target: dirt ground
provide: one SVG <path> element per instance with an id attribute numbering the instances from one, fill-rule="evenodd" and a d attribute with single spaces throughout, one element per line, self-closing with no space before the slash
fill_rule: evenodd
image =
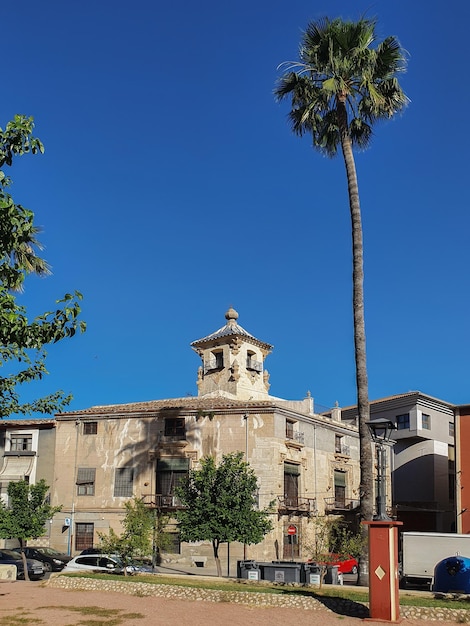
<path id="1" fill-rule="evenodd" d="M 0 584 L 0 626 L 10 626 L 34 624 L 38 626 L 143 626 L 151 625 L 180 626 L 246 626 L 251 623 L 260 626 L 298 626 L 307 622 L 324 626 L 360 626 L 362 619 L 338 615 L 326 610 L 313 610 L 249 607 L 234 604 L 181 600 L 168 600 L 152 597 L 141 597 L 110 592 L 94 592 L 65 590 L 49 588 L 41 582 L 16 582 Z M 403 620 L 401 626 L 423 626 L 425 621 Z M 368 621 L 371 626 L 380 623 Z M 439 622 L 440 626 L 444 626 L 445 622 Z"/>

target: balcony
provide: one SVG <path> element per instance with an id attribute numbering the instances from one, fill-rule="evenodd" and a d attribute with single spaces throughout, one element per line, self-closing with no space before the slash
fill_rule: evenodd
<path id="1" fill-rule="evenodd" d="M 175 495 L 171 494 L 146 494 L 142 496 L 143 503 L 148 507 L 157 510 L 164 512 L 170 512 L 178 510 L 184 508 L 179 499 Z"/>
<path id="2" fill-rule="evenodd" d="M 285 438 L 286 436 L 285 445 L 288 447 L 299 449 L 303 448 L 304 442 L 304 432 L 294 431 L 287 428 Z"/>
<path id="3" fill-rule="evenodd" d="M 346 445 L 342 444 L 342 445 L 338 447 L 335 450 L 335 454 L 337 455 L 350 457 L 350 447 Z"/>
<path id="4" fill-rule="evenodd" d="M 278 496 L 278 518 L 284 515 L 291 516 L 295 515 L 298 516 L 305 516 L 310 517 L 316 514 L 317 511 L 316 506 L 316 500 L 313 498 L 286 496 Z"/>
<path id="5" fill-rule="evenodd" d="M 360 499 L 355 499 L 339 498 L 331 497 L 329 498 L 324 498 L 325 506 L 325 512 L 336 512 L 353 511 L 359 507 L 360 503 Z"/>
<path id="6" fill-rule="evenodd" d="M 259 373 L 263 371 L 263 366 L 262 362 L 253 359 L 247 356 L 246 365 L 247 370 L 250 370 L 255 371 Z"/>

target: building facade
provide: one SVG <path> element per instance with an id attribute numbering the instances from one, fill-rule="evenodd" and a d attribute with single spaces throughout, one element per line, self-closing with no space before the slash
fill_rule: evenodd
<path id="1" fill-rule="evenodd" d="M 7 503 L 7 491 L 9 483 L 25 480 L 33 484 L 40 479 L 44 479 L 48 485 L 52 485 L 54 476 L 54 469 L 56 424 L 54 419 L 27 419 L 23 420 L 0 420 L 0 497 Z"/>
<path id="2" fill-rule="evenodd" d="M 157 512 L 174 514 L 180 505 L 174 493 L 179 481 L 206 456 L 213 456 L 219 461 L 224 453 L 242 451 L 256 474 L 259 485 L 258 504 L 261 509 L 274 502 L 272 517 L 273 529 L 258 546 L 248 546 L 245 556 L 262 560 L 308 556 L 308 545 L 314 531 L 314 519 L 320 515 L 336 515 L 350 522 L 355 521 L 359 502 L 359 444 L 357 426 L 340 420 L 340 410 L 334 409 L 328 417 L 315 413 L 313 398 L 308 394 L 302 401 L 288 401 L 269 395 L 269 377 L 264 361 L 272 349 L 271 345 L 257 339 L 238 324 L 238 313 L 229 308 L 225 325 L 215 332 L 191 344 L 201 360 L 197 373 L 198 396 L 98 407 L 56 415 L 56 468 L 52 491 L 52 505 L 62 505 L 62 511 L 53 518 L 52 546 L 74 554 L 99 542 L 99 533 L 107 534 L 111 527 L 120 534 L 124 503 L 133 496 L 141 498 Z M 173 547 L 165 557 L 169 561 L 189 560 L 212 555 L 211 544 L 180 544 L 177 525 L 174 519 L 168 528 L 173 538 Z M 242 558 L 244 546 L 234 544 L 230 548 L 233 558 Z M 293 523 L 298 531 L 293 539 L 286 530 Z"/>
<path id="3" fill-rule="evenodd" d="M 370 402 L 370 419 L 386 419 L 391 421 L 396 429 L 392 435 L 394 442 L 391 472 L 392 478 L 392 490 L 393 516 L 403 523 L 403 530 L 414 531 L 456 532 L 455 449 L 455 434 L 454 405 L 416 391 L 377 400 Z M 349 407 L 341 410 L 341 419 L 351 425 L 357 422 L 357 407 Z"/>

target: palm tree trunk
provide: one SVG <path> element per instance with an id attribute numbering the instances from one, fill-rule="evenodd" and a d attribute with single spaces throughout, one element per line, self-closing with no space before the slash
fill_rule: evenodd
<path id="1" fill-rule="evenodd" d="M 367 424 L 370 416 L 368 394 L 368 382 L 366 360 L 366 345 L 363 282 L 364 278 L 363 263 L 363 238 L 359 194 L 355 162 L 348 127 L 345 103 L 340 100 L 337 106 L 338 123 L 341 135 L 341 145 L 347 175 L 352 234 L 353 272 L 353 312 L 357 399 L 360 447 L 360 521 L 372 519 L 374 498 L 373 457 L 370 433 Z M 368 585 L 368 553 L 366 541 L 365 546 L 360 563 L 358 584 Z M 366 535 L 367 531 L 366 527 L 362 526 L 362 532 Z"/>

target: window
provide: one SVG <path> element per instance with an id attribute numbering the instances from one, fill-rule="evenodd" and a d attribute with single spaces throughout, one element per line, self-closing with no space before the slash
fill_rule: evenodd
<path id="1" fill-rule="evenodd" d="M 455 450 L 454 446 L 448 445 L 448 479 L 449 499 L 453 502 L 455 499 L 455 489 L 456 485 L 455 474 Z"/>
<path id="2" fill-rule="evenodd" d="M 218 369 L 222 369 L 224 365 L 223 352 L 221 351 L 214 353 L 215 361 L 215 368 Z"/>
<path id="3" fill-rule="evenodd" d="M 11 448 L 10 446 L 11 451 L 32 451 L 32 435 L 30 434 L 20 435 L 16 434 L 11 436 Z"/>
<path id="4" fill-rule="evenodd" d="M 116 468 L 115 470 L 114 493 L 114 497 L 133 497 L 133 488 L 134 468 Z"/>
<path id="5" fill-rule="evenodd" d="M 294 507 L 298 506 L 299 486 L 300 467 L 296 464 L 288 462 L 284 462 L 284 490 L 285 506 L 290 507 Z"/>
<path id="6" fill-rule="evenodd" d="M 430 430 L 431 428 L 431 419 L 430 415 L 422 413 L 422 429 Z"/>
<path id="7" fill-rule="evenodd" d="M 286 420 L 286 439 L 293 439 L 294 437 L 294 424 L 295 422 L 288 420 Z"/>
<path id="8" fill-rule="evenodd" d="M 164 552 L 175 554 L 181 554 L 181 543 L 180 534 L 177 532 L 166 532 L 165 534 L 168 541 L 165 545 Z"/>
<path id="9" fill-rule="evenodd" d="M 334 490 L 335 504 L 335 508 L 340 509 L 344 509 L 346 504 L 346 498 L 345 500 L 346 492 L 346 474 L 344 471 L 336 470 L 334 472 Z"/>
<path id="10" fill-rule="evenodd" d="M 454 426 L 454 422 L 449 422 L 449 436 L 454 437 L 455 431 Z"/>
<path id="11" fill-rule="evenodd" d="M 78 468 L 76 484 L 77 484 L 77 495 L 91 496 L 94 495 L 95 485 L 95 468 Z"/>
<path id="12" fill-rule="evenodd" d="M 75 528 L 75 551 L 81 551 L 85 549 L 93 547 L 94 531 L 94 523 L 76 523 Z"/>
<path id="13" fill-rule="evenodd" d="M 341 454 L 342 450 L 342 443 L 343 437 L 340 435 L 335 435 L 335 452 Z"/>
<path id="14" fill-rule="evenodd" d="M 174 437 L 185 438 L 185 418 L 166 418 L 164 424 L 164 436 L 169 437 Z"/>
<path id="15" fill-rule="evenodd" d="M 97 423 L 98 422 L 95 421 L 91 422 L 84 422 L 83 425 L 83 434 L 86 435 L 96 435 L 97 433 Z"/>
<path id="16" fill-rule="evenodd" d="M 182 457 L 165 457 L 167 458 L 157 460 L 157 492 L 162 498 L 162 504 L 170 507 L 175 505 L 174 491 L 181 481 L 188 475 L 189 467 L 189 459 Z"/>
<path id="17" fill-rule="evenodd" d="M 405 414 L 399 415 L 396 418 L 396 422 L 397 430 L 400 430 L 409 429 L 410 426 L 409 413 Z"/>
<path id="18" fill-rule="evenodd" d="M 247 355 L 246 366 L 248 370 L 252 370 L 257 372 L 261 372 L 262 370 L 262 364 L 261 362 L 256 360 L 256 353 L 248 350 Z"/>

